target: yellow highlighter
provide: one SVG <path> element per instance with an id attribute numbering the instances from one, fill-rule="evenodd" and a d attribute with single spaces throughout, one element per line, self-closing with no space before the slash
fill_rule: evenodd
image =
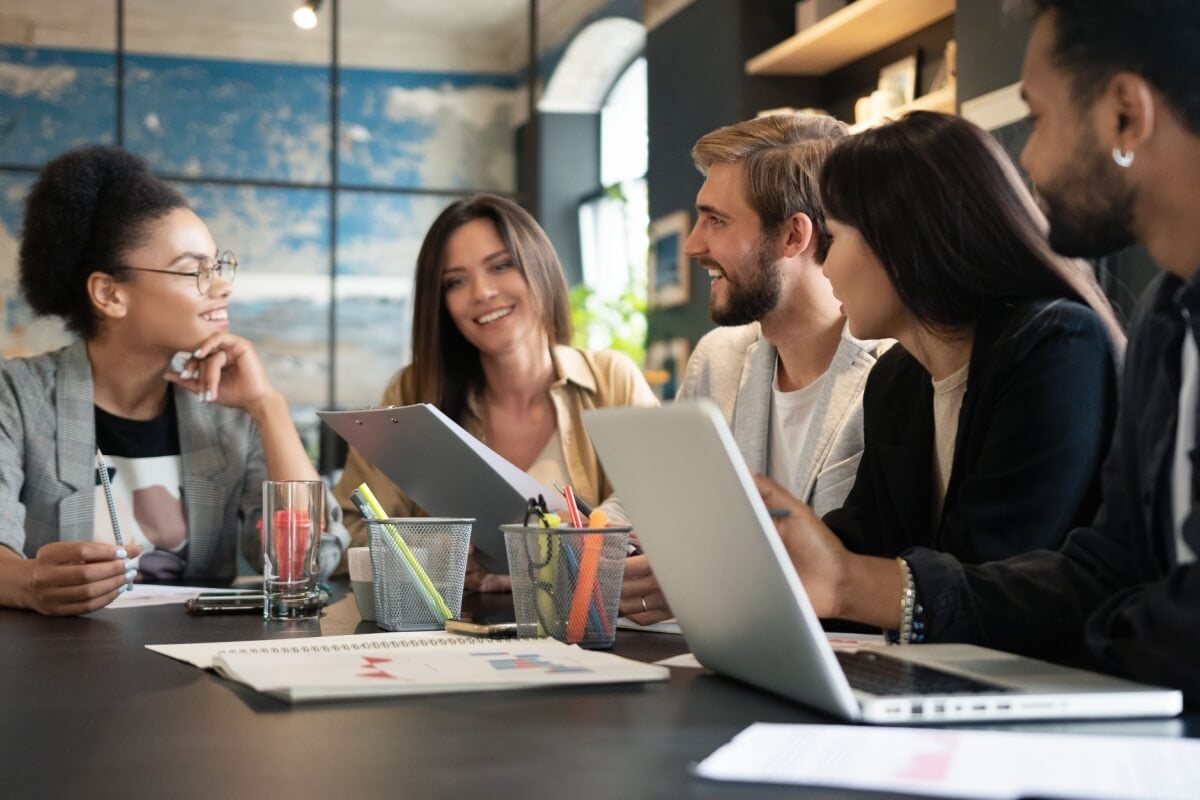
<path id="1" fill-rule="evenodd" d="M 402 562 L 408 569 L 410 575 L 423 590 L 422 594 L 432 613 L 445 619 L 451 619 L 453 614 L 427 574 L 395 527 L 389 524 L 384 527 L 392 541 L 402 556 Z M 366 519 L 384 519 L 388 516 L 366 483 L 362 483 L 355 490 L 364 502 L 365 506 L 360 505 L 360 510 Z"/>
<path id="2" fill-rule="evenodd" d="M 554 590 L 558 567 L 557 534 L 541 533 L 537 537 L 541 565 L 537 571 L 537 580 L 543 588 L 536 592 L 536 602 L 539 608 L 538 636 L 548 636 L 552 633 L 544 626 L 554 621 L 556 613 Z M 557 514 L 548 513 L 541 516 L 540 525 L 545 528 L 557 528 L 560 521 Z"/>

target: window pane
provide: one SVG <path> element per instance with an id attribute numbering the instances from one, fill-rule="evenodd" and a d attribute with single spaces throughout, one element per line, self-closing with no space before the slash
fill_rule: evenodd
<path id="1" fill-rule="evenodd" d="M 324 9 L 318 27 L 304 32 L 292 23 L 291 14 L 298 3 L 287 0 L 216 0 L 192 4 L 162 3 L 157 0 L 128 0 L 126 4 L 126 87 L 125 134 L 127 147 L 147 157 L 156 170 L 189 176 L 320 182 L 329 181 L 329 90 L 330 28 Z"/>
<path id="2" fill-rule="evenodd" d="M 411 300 L 417 255 L 424 235 L 433 220 L 453 198 L 356 192 L 339 193 L 337 300 L 337 356 L 336 406 L 350 408 L 378 404 L 386 385 L 395 372 L 410 361 Z"/>
<path id="3" fill-rule="evenodd" d="M 328 342 L 331 283 L 329 275 L 328 195 L 325 191 L 185 184 L 177 186 L 208 225 L 219 248 L 234 250 L 240 264 L 230 303 L 230 329 L 252 340 L 274 385 L 289 399 L 294 419 L 306 441 L 315 446 L 318 424 L 315 411 L 328 405 Z"/>
<path id="4" fill-rule="evenodd" d="M 601 112 L 601 180 L 605 187 L 619 182 L 643 177 L 648 169 L 648 140 L 646 62 L 644 58 L 638 58 L 618 79 Z"/>
<path id="5" fill-rule="evenodd" d="M 527 24 L 528 0 L 454 0 L 454 14 L 447 14 L 443 3 L 342 3 L 340 63 L 344 90 L 340 100 L 339 173 L 344 184 L 428 189 L 513 191 L 515 184 L 515 137 L 518 73 L 524 66 L 526 53 L 515 45 Z"/>
<path id="6" fill-rule="evenodd" d="M 116 137 L 115 102 L 115 74 L 116 8 L 114 0 L 79 0 L 69 3 L 41 2 L 36 3 L 1 0 L 0 5 L 0 131 L 0 163 L 36 167 L 69 148 L 87 142 L 114 142 Z"/>

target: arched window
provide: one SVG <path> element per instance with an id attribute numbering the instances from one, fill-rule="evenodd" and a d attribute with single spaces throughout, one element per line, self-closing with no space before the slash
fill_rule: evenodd
<path id="1" fill-rule="evenodd" d="M 646 62 L 640 55 L 617 77 L 600 110 L 600 171 L 603 191 L 581 202 L 579 215 L 584 296 L 583 313 L 576 316 L 582 343 L 591 348 L 613 347 L 630 353 L 640 362 L 644 359 L 646 280 L 649 214 L 646 176 L 648 161 Z"/>

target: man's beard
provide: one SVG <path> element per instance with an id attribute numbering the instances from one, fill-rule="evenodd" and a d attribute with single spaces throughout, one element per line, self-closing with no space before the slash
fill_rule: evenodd
<path id="1" fill-rule="evenodd" d="M 1107 255 L 1127 247 L 1137 240 L 1133 232 L 1135 192 L 1122 180 L 1117 168 L 1100 146 L 1094 135 L 1089 134 L 1077 149 L 1070 168 L 1043 188 L 1039 187 L 1049 224 L 1048 241 L 1053 250 L 1066 257 L 1095 258 Z"/>
<path id="2" fill-rule="evenodd" d="M 782 280 L 780 271 L 770 254 L 768 242 L 762 241 L 736 278 L 732 278 L 729 272 L 722 270 L 727 285 L 726 300 L 723 306 L 718 307 L 714 296 L 710 296 L 709 314 L 712 320 L 718 325 L 727 326 L 743 325 L 760 320 L 778 305 L 782 292 Z M 703 258 L 700 264 L 716 266 L 716 262 Z"/>

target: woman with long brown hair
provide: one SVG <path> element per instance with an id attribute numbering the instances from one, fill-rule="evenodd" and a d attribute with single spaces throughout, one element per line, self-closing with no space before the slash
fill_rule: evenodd
<path id="1" fill-rule="evenodd" d="M 582 412 L 590 408 L 657 404 L 657 400 L 632 360 L 613 351 L 587 351 L 570 346 L 572 330 L 565 277 L 552 245 L 534 218 L 512 201 L 482 193 L 450 204 L 433 223 L 419 251 L 415 283 L 412 337 L 413 360 L 386 388 L 383 405 L 431 403 L 512 463 L 547 485 L 555 481 L 572 485 L 579 498 L 606 511 L 613 520 L 625 519 L 582 425 Z M 361 518 L 350 500 L 351 491 L 363 481 L 369 483 L 386 511 L 394 516 L 412 516 L 420 511 L 401 489 L 352 449 L 343 476 L 335 492 L 358 544 L 363 540 Z M 468 568 L 467 587 L 485 591 L 507 589 L 507 577 L 489 575 L 472 563 Z"/>

